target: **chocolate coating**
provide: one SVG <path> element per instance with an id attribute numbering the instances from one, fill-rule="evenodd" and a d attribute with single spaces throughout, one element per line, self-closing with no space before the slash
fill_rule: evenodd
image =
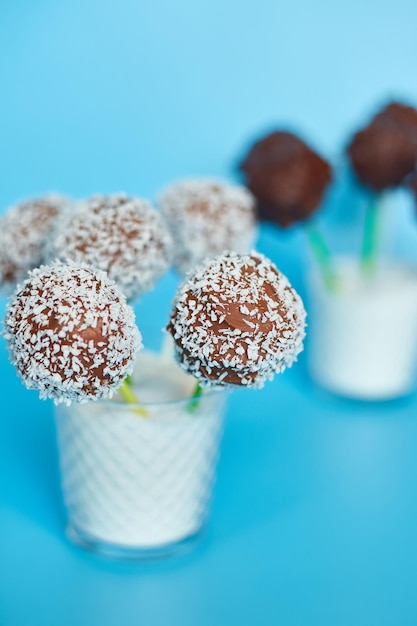
<path id="1" fill-rule="evenodd" d="M 22 202 L 10 208 L 0 219 L 0 290 L 7 294 L 11 293 L 18 282 L 26 278 L 28 271 L 40 265 L 45 261 L 44 248 L 56 220 L 70 205 L 68 200 L 58 195 L 51 195 Z"/>
<path id="2" fill-rule="evenodd" d="M 417 158 L 417 111 L 411 107 L 397 103 L 391 103 L 379 112 L 371 121 L 369 125 L 355 134 L 348 148 L 348 153 L 353 170 L 361 183 L 375 191 L 378 192 L 401 185 L 408 174 L 414 170 Z"/>
<path id="3" fill-rule="evenodd" d="M 357 133 L 349 147 L 348 152 L 354 171 L 362 184 L 378 192 L 385 189 L 399 186 L 410 172 L 414 169 L 416 158 L 415 146 L 404 135 L 390 128 L 373 126 L 369 127 Z"/>
<path id="4" fill-rule="evenodd" d="M 134 357 L 141 345 L 141 336 L 135 324 L 133 311 L 115 284 L 104 272 L 82 265 L 58 263 L 33 270 L 23 285 L 18 288 L 7 309 L 3 333 L 8 343 L 10 358 L 28 389 L 38 389 L 41 399 L 52 398 L 56 403 L 92 400 L 111 397 L 125 377 L 132 371 Z"/>
<path id="5" fill-rule="evenodd" d="M 204 262 L 185 281 L 176 294 L 168 328 L 174 340 L 176 358 L 185 371 L 198 379 L 203 386 L 238 385 L 260 387 L 277 372 L 281 372 L 293 363 L 301 350 L 304 336 L 305 313 L 301 300 L 287 280 L 267 258 L 254 252 L 250 255 L 227 254 Z"/>
<path id="6" fill-rule="evenodd" d="M 378 113 L 371 122 L 373 126 L 381 126 L 395 130 L 404 135 L 417 147 L 417 109 L 407 105 L 397 102 L 391 102 Z"/>
<path id="7" fill-rule="evenodd" d="M 281 131 L 276 131 L 262 138 L 254 144 L 240 166 L 243 173 L 248 187 L 256 197 L 260 219 L 273 222 L 285 227 L 306 219 L 317 209 L 320 204 L 326 188 L 331 180 L 331 170 L 330 165 L 304 142 L 292 133 Z"/>

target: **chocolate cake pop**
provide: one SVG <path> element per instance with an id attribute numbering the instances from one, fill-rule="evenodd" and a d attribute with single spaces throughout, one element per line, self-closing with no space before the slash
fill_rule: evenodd
<path id="1" fill-rule="evenodd" d="M 134 356 L 141 346 L 141 336 L 135 324 L 133 311 L 120 291 L 104 272 L 82 265 L 58 263 L 50 266 L 43 266 L 30 272 L 28 279 L 18 288 L 7 309 L 3 333 L 8 343 L 10 358 L 27 388 L 38 390 L 42 399 L 52 398 L 56 404 L 65 402 L 94 400 L 111 397 L 125 377 L 132 371 Z"/>
<path id="2" fill-rule="evenodd" d="M 57 195 L 49 195 L 47 196 L 24 201 L 10 208 L 0 219 L 0 290 L 7 294 L 11 293 L 18 282 L 25 278 L 28 271 L 40 265 L 44 260 L 44 245 L 58 216 L 70 207 L 69 200 Z"/>
<path id="3" fill-rule="evenodd" d="M 130 301 L 153 287 L 156 282 L 168 268 L 170 263 L 172 242 L 167 229 L 159 215 L 146 200 L 131 198 L 121 194 L 107 196 L 95 196 L 80 203 L 76 211 L 70 218 L 58 223 L 49 248 L 49 258 L 68 259 L 78 262 L 85 262 L 93 266 L 106 271 Z"/>
<path id="4" fill-rule="evenodd" d="M 331 180 L 331 169 L 328 163 L 299 138 L 290 132 L 276 131 L 262 138 L 254 144 L 240 166 L 245 178 L 246 184 L 255 196 L 257 200 L 260 219 L 276 223 L 284 228 L 298 221 L 304 221 L 318 208 L 326 188 Z"/>
<path id="5" fill-rule="evenodd" d="M 267 258 L 260 254 L 253 252 L 249 255 L 228 254 L 207 260 L 188 276 L 176 294 L 169 324 L 167 328 L 174 340 L 175 356 L 184 370 L 198 379 L 202 386 L 237 385 L 260 387 L 277 372 L 281 372 L 293 363 L 302 349 L 306 314 L 301 300 L 288 281 Z"/>
<path id="6" fill-rule="evenodd" d="M 348 152 L 352 166 L 358 178 L 362 184 L 378 192 L 382 190 L 399 186 L 408 174 L 413 171 L 416 161 L 416 150 L 414 144 L 405 135 L 390 127 L 371 125 L 356 134 L 348 148 Z"/>
<path id="7" fill-rule="evenodd" d="M 406 136 L 417 147 L 417 109 L 411 106 L 398 102 L 392 102 L 384 107 L 373 119 L 371 123 L 374 126 L 382 126 L 396 130 Z"/>
<path id="8" fill-rule="evenodd" d="M 348 148 L 348 154 L 353 168 L 358 178 L 362 184 L 378 192 L 401 185 L 408 174 L 414 170 L 417 159 L 417 110 L 411 107 L 394 101 L 382 109 L 371 121 L 369 125 L 355 134 Z"/>
<path id="9" fill-rule="evenodd" d="M 182 180 L 161 192 L 159 199 L 159 206 L 175 242 L 174 257 L 173 264 L 180 273 L 184 273 L 208 256 L 212 257 L 227 250 L 231 250 L 241 253 L 247 253 L 253 248 L 257 233 L 254 197 L 243 187 L 212 180 Z"/>

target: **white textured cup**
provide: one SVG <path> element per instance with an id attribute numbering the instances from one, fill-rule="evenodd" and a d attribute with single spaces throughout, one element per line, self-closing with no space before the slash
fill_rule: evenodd
<path id="1" fill-rule="evenodd" d="M 113 556 L 129 558 L 144 558 L 163 555 L 174 552 L 198 534 L 207 516 L 215 475 L 223 424 L 226 394 L 222 391 L 215 391 L 202 395 L 192 409 L 189 396 L 183 398 L 185 375 L 172 363 L 161 362 L 159 357 L 148 353 L 140 356 L 136 367 L 137 377 L 142 370 L 144 381 L 135 390 L 144 401 L 141 405 L 149 415 L 146 419 L 134 412 L 135 406 L 115 401 L 56 407 L 56 415 L 63 493 L 68 516 L 68 531 L 71 538 L 87 547 Z M 166 400 L 167 389 L 170 396 L 178 393 L 182 399 Z M 156 395 L 162 397 L 160 401 L 149 401 Z"/>
<path id="2" fill-rule="evenodd" d="M 368 278 L 359 271 L 357 259 L 339 258 L 335 264 L 338 280 L 337 288 L 332 291 L 327 290 L 320 276 L 315 272 L 311 275 L 309 305 L 309 335 L 308 358 L 310 374 L 315 381 L 332 392 L 354 398 L 366 400 L 381 400 L 404 396 L 413 390 L 416 381 L 417 339 L 417 269 L 399 264 L 382 265 L 372 277 Z"/>

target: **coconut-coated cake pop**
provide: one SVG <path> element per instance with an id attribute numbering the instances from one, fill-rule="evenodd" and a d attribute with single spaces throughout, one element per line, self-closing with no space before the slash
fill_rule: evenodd
<path id="1" fill-rule="evenodd" d="M 44 263 L 44 249 L 45 243 L 58 216 L 71 205 L 69 200 L 58 195 L 52 195 L 27 200 L 12 206 L 0 219 L 0 290 L 7 294 L 11 293 L 19 282 L 25 278 L 28 271 Z"/>
<path id="2" fill-rule="evenodd" d="M 174 340 L 176 358 L 184 370 L 198 379 L 202 386 L 239 385 L 262 387 L 264 383 L 293 363 L 303 347 L 306 314 L 301 300 L 284 275 L 280 273 L 272 262 L 261 254 L 253 252 L 248 256 L 229 253 L 204 262 L 192 273 L 188 275 L 176 294 L 169 324 L 167 328 Z"/>
<path id="3" fill-rule="evenodd" d="M 170 266 L 172 242 L 167 229 L 161 217 L 146 200 L 127 197 L 124 193 L 106 196 L 94 196 L 80 203 L 76 211 L 70 218 L 58 223 L 49 251 L 49 258 L 67 259 L 88 264 L 106 271 L 117 284 L 129 300 L 136 298 L 152 288 L 156 282 Z"/>
<path id="4" fill-rule="evenodd" d="M 253 247 L 257 234 L 255 200 L 251 193 L 242 186 L 229 184 L 221 181 L 205 179 L 186 179 L 169 186 L 160 194 L 158 204 L 167 223 L 175 243 L 173 264 L 182 275 L 194 267 L 206 257 L 213 257 L 227 250 L 232 250 L 239 253 L 248 253 Z"/>
<path id="5" fill-rule="evenodd" d="M 17 290 L 7 309 L 3 333 L 8 343 L 10 358 L 27 388 L 38 390 L 42 399 L 52 398 L 56 404 L 101 399 L 111 397 L 125 377 L 132 372 L 134 358 L 141 345 L 141 335 L 136 326 L 133 310 L 126 302 L 125 297 L 103 271 L 83 265 L 57 263 L 50 266 L 42 266 L 30 272 L 29 277 Z"/>

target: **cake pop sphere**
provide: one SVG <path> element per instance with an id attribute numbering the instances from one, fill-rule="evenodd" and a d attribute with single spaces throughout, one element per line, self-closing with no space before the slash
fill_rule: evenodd
<path id="1" fill-rule="evenodd" d="M 382 190 L 399 186 L 408 174 L 414 170 L 417 155 L 414 143 L 404 134 L 389 126 L 371 124 L 366 128 L 356 133 L 348 149 L 349 158 L 356 175 L 362 184 L 376 191 Z"/>
<path id="2" fill-rule="evenodd" d="M 348 153 L 353 170 L 361 183 L 377 192 L 402 185 L 405 179 L 415 168 L 417 157 L 417 110 L 412 107 L 399 102 L 391 102 L 376 114 L 367 126 L 355 134 L 348 148 Z"/>
<path id="3" fill-rule="evenodd" d="M 125 377 L 132 371 L 135 354 L 141 348 L 141 336 L 136 326 L 132 308 L 126 302 L 125 297 L 104 272 L 84 265 L 58 263 L 50 266 L 43 266 L 30 272 L 28 279 L 18 288 L 7 309 L 3 333 L 8 343 L 10 358 L 27 388 L 38 390 L 42 399 L 51 398 L 58 404 L 64 402 L 95 400 L 111 397 Z"/>
<path id="4" fill-rule="evenodd" d="M 282 131 L 275 131 L 261 138 L 251 148 L 240 166 L 245 178 L 245 182 L 256 198 L 260 218 L 277 224 L 282 227 L 287 227 L 297 222 L 306 220 L 319 206 L 325 191 L 331 180 L 331 169 L 329 164 L 303 141 L 293 133 Z"/>
<path id="5" fill-rule="evenodd" d="M 162 213 L 166 220 L 175 243 L 173 264 L 180 273 L 184 273 L 195 266 L 207 257 L 213 257 L 227 250 L 233 250 L 239 253 L 249 253 L 255 243 L 257 232 L 254 197 L 244 187 L 225 183 L 214 180 L 193 180 L 189 179 L 173 184 L 160 194 L 159 205 Z"/>
<path id="6" fill-rule="evenodd" d="M 410 139 L 417 149 L 417 109 L 409 105 L 399 102 L 391 102 L 380 111 L 372 120 L 372 125 L 377 126 L 383 126 L 398 131 Z"/>
<path id="7" fill-rule="evenodd" d="M 262 387 L 264 382 L 291 365 L 302 350 L 305 333 L 305 311 L 301 300 L 284 275 L 280 273 L 272 262 L 262 255 L 253 252 L 249 255 L 240 255 L 229 253 L 204 262 L 193 273 L 189 274 L 176 295 L 168 328 L 174 340 L 176 358 L 184 370 L 198 379 L 202 386 L 239 385 Z"/>
<path id="8" fill-rule="evenodd" d="M 9 295 L 13 291 L 17 283 L 25 278 L 28 271 L 44 263 L 44 246 L 57 217 L 70 207 L 69 200 L 58 195 L 50 195 L 24 201 L 10 208 L 0 219 L 0 290 Z"/>
<path id="9" fill-rule="evenodd" d="M 170 265 L 172 242 L 163 220 L 147 201 L 136 198 L 130 198 L 122 194 L 107 196 L 96 196 L 81 202 L 75 214 L 58 224 L 49 251 L 49 259 L 72 260 L 76 262 L 83 262 L 106 271 L 130 301 L 150 290 Z"/>

